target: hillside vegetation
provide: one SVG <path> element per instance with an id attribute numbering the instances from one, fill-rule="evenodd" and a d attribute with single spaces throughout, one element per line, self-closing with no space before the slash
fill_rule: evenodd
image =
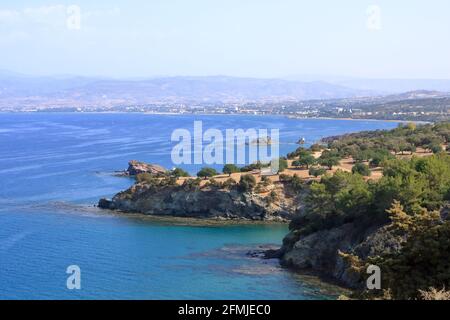
<path id="1" fill-rule="evenodd" d="M 339 157 L 351 156 L 358 161 L 382 167 L 382 177 L 377 180 L 366 179 L 354 169 L 354 173 L 339 171 L 332 175 L 328 174 L 308 184 L 299 214 L 290 224 L 290 234 L 285 238 L 282 250 L 282 263 L 295 268 L 317 270 L 329 277 L 333 277 L 342 283 L 356 289 L 355 297 L 375 298 L 410 299 L 429 297 L 429 292 L 435 292 L 450 287 L 450 219 L 449 215 L 450 187 L 450 157 L 446 151 L 450 136 L 450 122 L 416 127 L 412 124 L 403 126 L 390 131 L 365 132 L 326 139 L 329 151 Z M 382 290 L 366 290 L 367 266 L 372 264 L 380 266 L 382 274 Z M 420 157 L 420 152 L 434 151 L 432 156 Z"/>

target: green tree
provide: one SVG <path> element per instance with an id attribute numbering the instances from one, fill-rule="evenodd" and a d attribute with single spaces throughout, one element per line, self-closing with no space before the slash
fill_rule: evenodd
<path id="1" fill-rule="evenodd" d="M 215 169 L 207 167 L 203 167 L 197 174 L 197 176 L 202 178 L 207 179 L 209 177 L 214 177 L 214 176 L 218 175 L 218 173 Z"/>
<path id="2" fill-rule="evenodd" d="M 333 157 L 335 156 L 330 157 L 326 156 L 328 157 L 323 157 L 319 158 L 319 164 L 323 166 L 325 166 L 329 168 L 329 170 L 332 170 L 333 166 L 335 166 L 339 164 L 340 163 L 340 159 L 337 157 Z"/>
<path id="3" fill-rule="evenodd" d="M 307 170 L 308 168 L 316 162 L 316 159 L 310 154 L 306 154 L 302 156 L 301 155 L 299 159 L 293 162 L 293 165 L 297 167 L 306 167 Z"/>
<path id="4" fill-rule="evenodd" d="M 324 146 L 320 144 L 314 143 L 316 144 L 314 144 L 310 146 L 310 150 L 313 152 L 318 152 L 324 149 Z"/>
<path id="5" fill-rule="evenodd" d="M 354 154 L 352 155 L 355 162 L 363 162 L 368 161 L 372 158 L 373 154 L 374 153 L 370 150 L 359 150 Z"/>
<path id="6" fill-rule="evenodd" d="M 298 160 L 296 160 L 292 162 L 292 166 L 297 167 L 301 167 L 302 165 L 302 163 Z"/>
<path id="7" fill-rule="evenodd" d="M 375 150 L 372 155 L 372 159 L 370 161 L 370 166 L 374 167 L 378 167 L 382 165 L 384 161 L 394 159 L 394 157 L 388 150 L 384 149 L 378 149 L 380 150 Z"/>
<path id="8" fill-rule="evenodd" d="M 240 170 L 236 165 L 232 164 L 226 164 L 223 168 L 223 173 L 229 175 L 230 177 L 232 173 L 236 173 L 241 171 Z"/>
<path id="9" fill-rule="evenodd" d="M 174 168 L 176 169 L 172 170 L 171 175 L 178 178 L 181 177 L 188 177 L 190 176 L 189 173 L 184 170 L 180 168 Z"/>
<path id="10" fill-rule="evenodd" d="M 429 149 L 435 154 L 443 151 L 443 149 L 441 145 L 442 144 L 436 143 L 432 143 L 427 146 L 428 150 Z"/>
<path id="11" fill-rule="evenodd" d="M 371 172 L 369 168 L 366 164 L 360 163 L 358 163 L 354 165 L 352 169 L 352 173 L 357 174 L 359 174 L 363 176 L 370 176 L 371 174 Z"/>

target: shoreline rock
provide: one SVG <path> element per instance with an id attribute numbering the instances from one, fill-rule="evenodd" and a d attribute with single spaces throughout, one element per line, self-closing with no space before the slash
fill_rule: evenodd
<path id="1" fill-rule="evenodd" d="M 163 171 L 166 175 L 157 179 L 145 179 L 136 183 L 128 189 L 118 193 L 111 199 L 101 199 L 97 202 L 99 208 L 139 214 L 149 215 L 183 217 L 211 219 L 286 222 L 291 220 L 299 207 L 300 195 L 292 190 L 286 183 L 278 182 L 266 187 L 253 188 L 244 191 L 237 185 L 228 185 L 212 182 L 203 184 L 197 179 L 190 178 L 180 184 L 176 178 L 168 176 L 162 167 L 147 164 L 135 161 L 130 161 L 130 165 L 127 171 L 128 175 L 144 171 L 158 177 Z"/>
<path id="2" fill-rule="evenodd" d="M 159 177 L 166 176 L 168 171 L 168 170 L 163 167 L 159 165 L 154 164 L 150 164 L 143 162 L 135 160 L 130 160 L 132 161 L 129 161 L 127 170 L 121 171 L 117 171 L 115 175 L 118 176 L 127 176 L 125 177 L 135 176 L 139 174 L 148 173 L 154 176 Z"/>
<path id="3" fill-rule="evenodd" d="M 299 236 L 294 229 L 283 239 L 283 245 L 276 255 L 279 259 L 281 265 L 298 272 L 312 272 L 326 280 L 333 282 L 350 289 L 359 289 L 363 285 L 359 276 L 348 271 L 348 266 L 344 260 L 339 254 L 339 252 L 356 254 L 355 255 L 364 259 L 370 256 L 376 256 L 383 253 L 398 252 L 404 239 L 401 237 L 390 232 L 387 226 L 376 226 L 362 232 L 355 223 L 348 223 L 341 226 L 327 230 L 318 231 L 305 236 Z"/>
<path id="4" fill-rule="evenodd" d="M 296 206 L 291 206 L 291 201 L 283 203 L 284 194 L 282 190 L 278 190 L 279 198 L 276 203 L 268 203 L 265 197 L 255 193 L 241 193 L 236 190 L 226 190 L 210 187 L 200 189 L 196 188 L 191 190 L 183 188 L 183 186 L 174 186 L 154 187 L 143 184 L 135 184 L 127 190 L 116 194 L 111 200 L 105 199 L 100 199 L 97 206 L 103 209 L 118 210 L 127 213 L 137 213 L 147 215 L 199 218 L 231 220 L 242 219 L 252 221 L 266 221 L 285 222 L 290 221 L 296 210 Z"/>

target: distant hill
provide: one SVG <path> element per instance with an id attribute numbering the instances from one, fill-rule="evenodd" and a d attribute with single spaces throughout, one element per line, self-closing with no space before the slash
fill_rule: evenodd
<path id="1" fill-rule="evenodd" d="M 319 81 L 309 82 L 272 79 L 261 79 L 218 76 L 212 77 L 170 77 L 139 80 L 127 80 L 101 79 L 77 77 L 31 77 L 15 74 L 4 74 L 0 73 L 0 106 L 13 105 L 62 106 L 80 106 L 87 105 L 110 106 L 124 104 L 139 104 L 169 102 L 260 102 L 294 100 L 327 99 L 336 99 L 375 95 L 376 93 L 369 90 L 356 90 L 343 86 Z"/>
<path id="2" fill-rule="evenodd" d="M 337 84 L 361 90 L 372 90 L 385 93 L 386 94 L 391 94 L 403 92 L 407 92 L 420 90 L 450 92 L 450 80 L 444 79 L 349 79 L 341 80 L 343 79 L 335 81 L 328 81 L 331 83 Z"/>
<path id="3" fill-rule="evenodd" d="M 391 95 L 384 97 L 385 98 L 383 99 L 396 101 L 397 100 L 408 100 L 425 99 L 444 98 L 448 98 L 450 97 L 450 93 L 448 92 L 433 91 L 427 90 L 416 90 L 414 91 L 409 91 L 404 93 Z"/>

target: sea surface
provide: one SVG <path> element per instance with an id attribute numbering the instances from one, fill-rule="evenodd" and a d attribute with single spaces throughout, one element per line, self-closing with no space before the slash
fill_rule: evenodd
<path id="1" fill-rule="evenodd" d="M 285 154 L 299 146 L 294 143 L 302 136 L 310 144 L 323 137 L 362 130 L 389 129 L 398 125 L 392 122 L 332 120 L 302 120 L 271 116 L 190 116 L 130 114 L 32 113 L 0 114 L 0 299 L 333 299 L 336 294 L 332 289 L 317 283 L 313 278 L 300 276 L 279 267 L 277 261 L 265 261 L 247 256 L 247 252 L 266 245 L 280 245 L 288 230 L 286 225 L 185 226 L 109 214 L 94 207 L 100 197 L 109 197 L 131 185 L 132 179 L 113 176 L 114 171 L 126 169 L 128 160 L 134 159 L 160 164 L 168 168 L 173 168 L 170 153 L 175 143 L 171 142 L 172 131 L 179 128 L 192 130 L 194 120 L 202 120 L 204 128 L 231 129 L 243 128 L 280 129 L 281 153 Z M 81 290 L 69 290 L 66 285 L 67 277 L 66 268 L 75 264 L 81 269 Z M 194 174 L 198 169 L 199 165 L 185 165 L 185 169 Z"/>

